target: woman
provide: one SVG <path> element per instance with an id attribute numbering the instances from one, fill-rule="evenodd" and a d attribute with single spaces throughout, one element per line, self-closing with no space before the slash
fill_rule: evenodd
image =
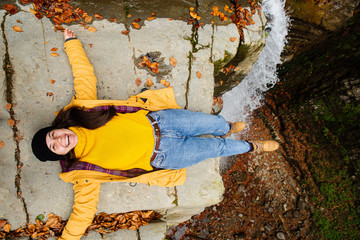
<path id="1" fill-rule="evenodd" d="M 104 100 L 98 100 L 96 93 L 96 77 L 92 66 L 87 58 L 80 42 L 72 31 L 65 29 L 64 34 L 65 43 L 64 47 L 73 70 L 75 94 L 71 102 L 58 115 L 51 126 L 39 130 L 34 136 L 32 143 L 32 148 L 35 155 L 40 161 L 53 161 L 60 160 L 63 170 L 60 176 L 65 182 L 72 182 L 75 193 L 73 211 L 64 230 L 60 239 L 80 239 L 86 229 L 91 223 L 96 212 L 101 183 L 114 181 L 135 182 L 168 187 L 183 184 L 186 177 L 186 167 L 190 166 L 209 158 L 234 155 L 252 151 L 275 151 L 280 145 L 274 141 L 240 141 L 225 139 L 230 133 L 238 132 L 245 128 L 245 122 L 227 123 L 223 117 L 183 110 L 176 104 L 172 88 L 145 91 L 124 101 Z M 196 137 L 205 134 L 211 134 L 218 137 L 214 138 Z"/>

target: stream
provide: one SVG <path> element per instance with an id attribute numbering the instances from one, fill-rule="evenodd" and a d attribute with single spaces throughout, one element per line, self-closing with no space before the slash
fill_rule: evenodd
<path id="1" fill-rule="evenodd" d="M 274 85 L 278 81 L 277 72 L 277 65 L 282 62 L 280 56 L 286 42 L 286 36 L 288 32 L 289 20 L 284 8 L 285 4 L 285 0 L 264 0 L 262 4 L 262 8 L 268 20 L 266 27 L 267 33 L 266 44 L 259 56 L 258 59 L 247 76 L 243 80 L 239 85 L 223 95 L 223 108 L 220 114 L 230 121 L 246 121 L 251 112 L 259 107 L 263 98 L 263 93 Z"/>

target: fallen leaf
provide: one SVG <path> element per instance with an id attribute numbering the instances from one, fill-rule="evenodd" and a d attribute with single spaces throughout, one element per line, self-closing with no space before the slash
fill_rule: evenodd
<path id="1" fill-rule="evenodd" d="M 60 55 L 57 53 L 50 53 L 51 56 L 56 57 Z"/>
<path id="2" fill-rule="evenodd" d="M 91 32 L 95 32 L 98 30 L 94 27 L 92 26 L 87 29 L 87 30 Z"/>
<path id="3" fill-rule="evenodd" d="M 148 17 L 147 20 L 150 21 L 156 19 L 156 17 L 154 16 L 150 16 L 152 17 Z"/>
<path id="4" fill-rule="evenodd" d="M 93 44 L 89 44 L 89 47 L 92 48 Z"/>
<path id="5" fill-rule="evenodd" d="M 194 11 L 194 7 L 190 7 L 189 9 L 190 11 Z"/>
<path id="6" fill-rule="evenodd" d="M 136 22 L 139 23 L 141 20 L 141 18 L 137 18 L 133 20 Z"/>
<path id="7" fill-rule="evenodd" d="M 84 20 L 84 21 L 88 23 L 92 21 L 92 16 L 86 16 Z"/>
<path id="8" fill-rule="evenodd" d="M 196 76 L 200 79 L 202 76 L 202 74 L 198 71 L 196 74 Z"/>
<path id="9" fill-rule="evenodd" d="M 163 86 L 166 82 L 166 80 L 165 79 L 161 79 L 160 82 Z"/>
<path id="10" fill-rule="evenodd" d="M 125 30 L 121 31 L 121 34 L 123 34 L 127 36 L 129 33 L 129 32 L 130 31 Z"/>
<path id="11" fill-rule="evenodd" d="M 54 84 L 56 81 L 52 79 L 50 81 L 51 84 Z"/>
<path id="12" fill-rule="evenodd" d="M 109 18 L 109 21 L 112 22 L 116 22 L 118 20 L 115 18 Z"/>
<path id="13" fill-rule="evenodd" d="M 133 15 L 130 14 L 128 14 L 127 17 L 129 18 Z"/>
<path id="14" fill-rule="evenodd" d="M 14 126 L 15 125 L 15 121 L 14 120 L 10 118 L 9 120 L 8 118 L 8 125 L 10 126 Z"/>
<path id="15" fill-rule="evenodd" d="M 0 141 L 0 148 L 2 148 L 6 145 L 5 144 L 1 139 Z M 3 227 L 1 226 L 3 222 L 6 223 L 6 221 L 4 220 L 0 220 L 0 229 Z"/>
<path id="16" fill-rule="evenodd" d="M 16 22 L 21 24 L 23 23 L 19 20 L 16 20 Z"/>
<path id="17" fill-rule="evenodd" d="M 55 47 L 50 50 L 52 51 L 57 51 L 59 49 Z"/>
<path id="18" fill-rule="evenodd" d="M 103 16 L 97 13 L 94 14 L 95 18 L 100 19 L 104 18 L 103 17 Z"/>
<path id="19" fill-rule="evenodd" d="M 30 12 L 35 15 L 35 14 L 39 13 L 37 11 L 31 8 L 30 7 Z"/>
<path id="20" fill-rule="evenodd" d="M 146 82 L 146 83 L 150 88 L 153 84 L 153 83 L 151 79 L 149 77 Z"/>
<path id="21" fill-rule="evenodd" d="M 3 10 L 4 9 L 10 13 L 12 15 L 18 12 L 17 7 L 14 5 L 10 4 L 6 4 L 3 6 Z"/>
<path id="22" fill-rule="evenodd" d="M 133 28 L 139 29 L 140 27 L 140 25 L 138 23 L 134 22 L 131 24 L 135 27 Z"/>
<path id="23" fill-rule="evenodd" d="M 11 229 L 11 225 L 10 224 L 6 224 L 3 228 L 4 231 L 8 233 L 8 231 L 9 233 Z"/>
<path id="24" fill-rule="evenodd" d="M 171 21 L 174 19 L 170 18 L 167 20 Z"/>
<path id="25" fill-rule="evenodd" d="M 236 41 L 236 37 L 231 37 L 230 40 L 231 42 L 235 42 Z"/>
<path id="26" fill-rule="evenodd" d="M 168 82 L 166 81 L 164 85 L 166 87 L 170 87 L 170 82 Z"/>
<path id="27" fill-rule="evenodd" d="M 7 103 L 5 107 L 7 110 L 10 110 L 11 106 L 12 106 L 11 103 Z"/>
<path id="28" fill-rule="evenodd" d="M 140 78 L 137 78 L 135 81 L 136 86 L 140 87 L 138 86 L 140 86 L 142 82 Z"/>
<path id="29" fill-rule="evenodd" d="M 53 93 L 52 92 L 48 92 L 47 91 L 46 96 L 53 96 Z"/>
<path id="30" fill-rule="evenodd" d="M 16 26 L 13 27 L 14 31 L 17 32 L 22 32 L 23 31 L 22 28 L 16 25 Z"/>
<path id="31" fill-rule="evenodd" d="M 29 0 L 22 0 L 20 1 L 24 4 L 27 4 L 31 1 Z"/>
<path id="32" fill-rule="evenodd" d="M 171 66 L 176 67 L 177 63 L 177 60 L 173 57 L 171 57 L 170 60 L 170 65 L 173 65 Z"/>

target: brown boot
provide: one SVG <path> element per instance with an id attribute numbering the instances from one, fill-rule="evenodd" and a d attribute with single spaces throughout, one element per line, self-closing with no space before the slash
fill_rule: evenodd
<path id="1" fill-rule="evenodd" d="M 233 133 L 241 132 L 246 126 L 245 122 L 240 121 L 238 122 L 230 123 L 230 129 L 228 133 L 224 136 L 221 137 L 224 138 L 228 137 Z"/>
<path id="2" fill-rule="evenodd" d="M 264 141 L 250 141 L 253 145 L 254 149 L 253 152 L 263 151 L 267 152 L 274 151 L 278 149 L 280 145 L 277 141 L 271 140 L 268 140 Z"/>

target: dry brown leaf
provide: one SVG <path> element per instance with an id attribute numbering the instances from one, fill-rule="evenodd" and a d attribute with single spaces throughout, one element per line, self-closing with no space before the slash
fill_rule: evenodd
<path id="1" fill-rule="evenodd" d="M 123 34 L 127 36 L 129 33 L 129 32 L 130 31 L 125 30 L 121 31 L 121 34 Z"/>
<path id="2" fill-rule="evenodd" d="M 135 81 L 136 86 L 140 87 L 138 86 L 140 86 L 142 82 L 140 78 L 137 78 Z"/>
<path id="3" fill-rule="evenodd" d="M 59 49 L 55 47 L 50 50 L 52 51 L 57 51 Z"/>
<path id="4" fill-rule="evenodd" d="M 14 5 L 10 4 L 6 4 L 3 6 L 3 10 L 4 9 L 10 13 L 12 15 L 18 12 L 17 7 Z"/>
<path id="5" fill-rule="evenodd" d="M 171 66 L 176 67 L 177 63 L 177 60 L 173 57 L 171 57 L 170 60 L 170 65 L 173 65 Z"/>
<path id="6" fill-rule="evenodd" d="M 141 18 L 137 18 L 133 20 L 136 22 L 139 23 L 141 20 Z"/>
<path id="7" fill-rule="evenodd" d="M 235 42 L 236 41 L 236 37 L 231 37 L 230 40 L 231 42 Z"/>
<path id="8" fill-rule="evenodd" d="M 198 71 L 196 74 L 196 76 L 200 79 L 202 76 L 202 74 Z"/>
<path id="9" fill-rule="evenodd" d="M 11 103 L 7 103 L 5 107 L 7 110 L 10 110 L 11 106 L 12 106 Z"/>
<path id="10" fill-rule="evenodd" d="M 166 81 L 164 85 L 166 87 L 170 87 L 170 82 L 168 82 Z"/>
<path id="11" fill-rule="evenodd" d="M 53 96 L 53 93 L 52 92 L 48 92 L 47 91 L 46 96 Z"/>
<path id="12" fill-rule="evenodd" d="M 92 16 L 86 16 L 84 20 L 87 24 L 88 23 L 92 21 Z"/>
<path id="13" fill-rule="evenodd" d="M 146 82 L 146 83 L 150 88 L 153 84 L 153 83 L 151 79 L 149 77 Z"/>
<path id="14" fill-rule="evenodd" d="M 52 79 L 50 81 L 51 84 L 54 84 L 56 81 Z"/>
<path id="15" fill-rule="evenodd" d="M 7 222 L 7 220 L 0 220 L 0 229 L 5 226 L 5 225 Z"/>
<path id="16" fill-rule="evenodd" d="M 8 231 L 9 233 L 11 229 L 11 225 L 10 224 L 6 224 L 3 228 L 4 231 L 8 233 Z"/>
<path id="17" fill-rule="evenodd" d="M 0 148 L 2 148 L 6 145 L 5 144 L 1 139 L 0 141 Z M 6 221 L 4 220 L 0 220 L 0 229 L 3 227 L 1 226 L 3 222 L 5 225 Z"/>
<path id="18" fill-rule="evenodd" d="M 50 53 L 51 56 L 56 57 L 60 55 L 57 53 Z"/>
<path id="19" fill-rule="evenodd" d="M 10 126 L 14 126 L 15 125 L 15 121 L 14 120 L 10 118 L 9 120 L 8 118 L 8 125 Z"/>
<path id="20" fill-rule="evenodd" d="M 109 18 L 109 21 L 112 22 L 116 22 L 118 20 L 115 18 Z"/>
<path id="21" fill-rule="evenodd" d="M 135 27 L 133 28 L 139 29 L 140 27 L 140 25 L 138 23 L 134 22 L 131 24 Z"/>
<path id="22" fill-rule="evenodd" d="M 98 30 L 94 27 L 92 26 L 87 29 L 87 30 L 91 32 L 95 32 Z"/>
<path id="23" fill-rule="evenodd" d="M 13 27 L 13 30 L 16 32 L 22 32 L 23 31 L 22 28 L 16 25 L 16 26 Z"/>
<path id="24" fill-rule="evenodd" d="M 94 14 L 95 18 L 100 19 L 104 18 L 103 17 L 103 16 L 97 13 Z"/>
<path id="25" fill-rule="evenodd" d="M 21 24 L 23 23 L 19 20 L 16 20 L 16 22 Z"/>

